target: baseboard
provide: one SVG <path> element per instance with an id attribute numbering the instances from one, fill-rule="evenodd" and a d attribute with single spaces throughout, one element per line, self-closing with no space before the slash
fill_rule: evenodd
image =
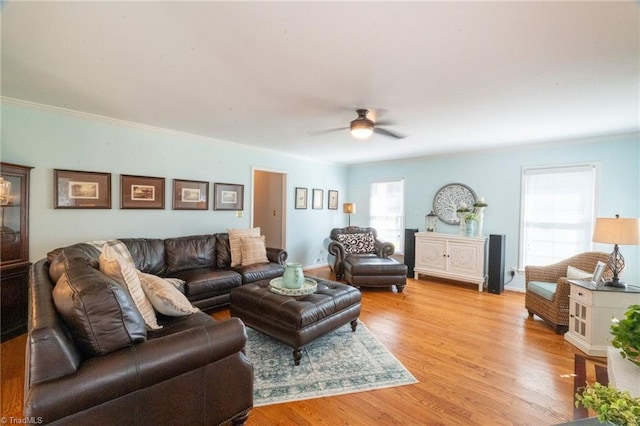
<path id="1" fill-rule="evenodd" d="M 307 266 L 303 267 L 303 271 L 307 271 L 312 270 L 324 268 L 330 266 L 327 264 L 318 264 L 320 265 L 315 265 Z"/>

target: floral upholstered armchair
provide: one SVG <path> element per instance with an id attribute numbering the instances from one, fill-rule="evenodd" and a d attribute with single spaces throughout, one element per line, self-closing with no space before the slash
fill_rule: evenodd
<path id="1" fill-rule="evenodd" d="M 396 247 L 391 243 L 378 240 L 377 236 L 377 232 L 374 228 L 368 227 L 349 226 L 344 228 L 335 228 L 331 230 L 328 247 L 328 261 L 329 265 L 335 274 L 337 279 L 341 279 L 344 274 L 344 266 L 345 262 L 349 256 L 386 258 L 394 253 Z"/>
<path id="2" fill-rule="evenodd" d="M 569 320 L 569 298 L 570 286 L 567 279 L 577 279 L 589 277 L 593 274 L 598 262 L 607 263 L 608 254 L 600 252 L 584 252 L 554 264 L 542 266 L 525 266 L 525 280 L 526 284 L 525 305 L 530 317 L 536 315 L 554 326 L 556 333 L 561 334 L 568 330 Z M 607 266 L 603 274 L 604 279 L 610 279 L 613 273 Z"/>

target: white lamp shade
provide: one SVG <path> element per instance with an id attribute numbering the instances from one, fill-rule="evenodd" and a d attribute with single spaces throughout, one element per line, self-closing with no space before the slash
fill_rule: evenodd
<path id="1" fill-rule="evenodd" d="M 640 219 L 634 218 L 597 218 L 593 236 L 593 242 L 624 245 L 636 245 L 640 244 Z"/>

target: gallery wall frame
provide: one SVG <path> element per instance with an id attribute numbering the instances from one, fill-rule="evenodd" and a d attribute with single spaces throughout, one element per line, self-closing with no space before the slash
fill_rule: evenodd
<path id="1" fill-rule="evenodd" d="M 203 181 L 186 180 L 178 179 L 173 179 L 173 199 L 172 208 L 175 210 L 208 210 L 209 202 L 209 182 Z"/>
<path id="2" fill-rule="evenodd" d="M 165 209 L 165 178 L 128 175 L 120 175 L 120 209 Z"/>
<path id="3" fill-rule="evenodd" d="M 339 195 L 337 190 L 328 190 L 328 209 L 333 210 L 337 210 L 338 208 L 338 195 Z"/>
<path id="4" fill-rule="evenodd" d="M 54 169 L 54 209 L 111 209 L 111 173 L 84 171 Z"/>
<path id="5" fill-rule="evenodd" d="M 323 204 L 324 190 L 322 189 L 315 189 L 314 187 L 312 194 L 312 209 L 323 209 Z"/>
<path id="6" fill-rule="evenodd" d="M 244 198 L 244 185 L 240 184 L 220 183 L 214 183 L 214 210 L 231 210 L 238 211 L 243 210 Z"/>
<path id="7" fill-rule="evenodd" d="M 295 190 L 295 209 L 307 209 L 308 189 L 303 187 L 296 187 Z"/>

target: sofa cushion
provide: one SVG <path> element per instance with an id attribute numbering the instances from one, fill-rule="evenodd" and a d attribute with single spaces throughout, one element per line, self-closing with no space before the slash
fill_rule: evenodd
<path id="1" fill-rule="evenodd" d="M 371 232 L 364 233 L 350 233 L 338 234 L 337 237 L 338 241 L 344 246 L 346 255 L 347 254 L 373 253 L 375 250 L 375 238 Z"/>
<path id="2" fill-rule="evenodd" d="M 248 236 L 260 236 L 260 226 L 255 228 L 243 229 L 228 229 L 231 255 L 231 267 L 241 266 L 242 262 L 242 249 L 241 238 Z"/>
<path id="3" fill-rule="evenodd" d="M 79 243 L 63 248 L 58 248 L 48 253 L 47 258 L 50 264 L 49 271 L 49 276 L 52 282 L 57 282 L 66 269 L 65 258 L 58 256 L 63 252 L 70 253 L 70 257 L 82 257 L 96 269 L 99 269 L 99 261 L 100 249 L 85 243 Z"/>
<path id="4" fill-rule="evenodd" d="M 258 263 L 268 263 L 269 261 L 266 253 L 265 236 L 245 236 L 241 238 L 242 254 L 242 265 L 250 265 Z"/>
<path id="5" fill-rule="evenodd" d="M 176 276 L 175 273 L 184 270 L 208 267 L 215 267 L 216 263 L 215 247 L 216 243 L 216 235 L 198 235 L 183 237 L 166 239 L 164 242 L 165 248 L 165 257 L 166 269 L 165 274 L 169 276 Z"/>
<path id="6" fill-rule="evenodd" d="M 242 277 L 242 283 L 244 284 L 266 279 L 270 279 L 283 276 L 284 270 L 284 266 L 277 263 L 269 262 L 271 263 L 259 263 L 248 265 L 244 265 L 234 268 Z"/>
<path id="7" fill-rule="evenodd" d="M 126 346 L 132 345 L 146 340 L 147 330 L 143 318 L 126 290 L 115 281 L 94 268 L 83 259 L 77 257 L 70 259 L 62 252 L 66 265 L 65 272 L 55 286 L 53 292 L 53 298 L 57 309 L 70 331 L 74 341 L 81 352 L 86 356 L 104 355 Z"/>
<path id="8" fill-rule="evenodd" d="M 141 286 L 137 271 L 133 264 L 119 254 L 111 245 L 105 244 L 99 259 L 100 271 L 120 284 L 129 291 L 130 296 L 141 314 L 148 328 L 151 330 L 162 328 L 158 324 L 153 305 L 147 298 Z"/>
<path id="9" fill-rule="evenodd" d="M 242 278 L 239 273 L 231 270 L 224 270 L 212 268 L 201 268 L 182 271 L 176 274 L 177 278 L 182 278 L 185 282 L 185 293 L 189 300 L 194 301 L 228 293 L 233 288 L 240 286 L 242 283 Z"/>
<path id="10" fill-rule="evenodd" d="M 165 248 L 163 239 L 139 238 L 124 238 L 119 240 L 126 245 L 135 265 L 136 269 L 142 272 L 148 273 L 160 276 L 164 275 L 165 269 Z"/>
<path id="11" fill-rule="evenodd" d="M 542 297 L 552 302 L 556 292 L 556 288 L 557 284 L 553 283 L 537 281 L 530 281 L 527 286 L 530 291 L 537 294 Z"/>
<path id="12" fill-rule="evenodd" d="M 142 287 L 147 297 L 155 309 L 162 314 L 169 316 L 185 316 L 199 311 L 199 309 L 192 306 L 188 300 L 174 285 L 163 279 L 154 275 L 140 272 L 139 274 Z"/>

